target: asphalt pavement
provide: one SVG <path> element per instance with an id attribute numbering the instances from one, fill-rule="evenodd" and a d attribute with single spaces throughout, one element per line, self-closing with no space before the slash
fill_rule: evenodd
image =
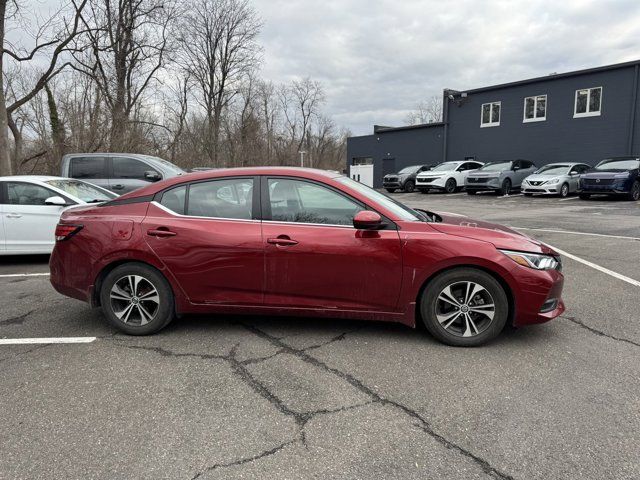
<path id="1" fill-rule="evenodd" d="M 458 349 L 438 344 L 426 332 L 397 325 L 362 321 L 226 316 L 186 316 L 153 337 L 128 337 L 108 327 L 100 311 L 56 293 L 49 284 L 47 274 L 47 257 L 0 257 L 0 340 L 49 337 L 88 337 L 87 343 L 0 345 L 0 478 L 15 478 L 326 479 L 640 479 L 640 203 L 602 199 L 502 197 L 412 193 L 393 195 L 411 206 L 461 214 L 511 225 L 565 252 L 564 262 L 566 314 L 544 325 L 505 331 L 499 339 L 481 348 Z"/>

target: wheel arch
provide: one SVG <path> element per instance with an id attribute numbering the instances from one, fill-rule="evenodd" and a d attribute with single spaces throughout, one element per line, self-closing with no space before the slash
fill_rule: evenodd
<path id="1" fill-rule="evenodd" d="M 515 298 L 514 293 L 510 285 L 500 274 L 488 267 L 471 263 L 465 263 L 461 264 L 451 265 L 439 269 L 433 272 L 422 282 L 415 300 L 415 326 L 422 325 L 421 300 L 425 290 L 432 281 L 440 275 L 453 270 L 460 269 L 473 269 L 481 271 L 490 275 L 502 286 L 508 301 L 508 310 L 507 325 L 513 325 L 515 314 Z"/>

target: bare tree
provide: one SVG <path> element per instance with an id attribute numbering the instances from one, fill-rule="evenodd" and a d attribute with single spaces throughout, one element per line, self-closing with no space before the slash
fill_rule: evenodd
<path id="1" fill-rule="evenodd" d="M 5 37 L 7 29 L 7 21 L 11 21 L 17 18 L 22 14 L 20 4 L 16 1 L 0 0 L 0 42 L 2 46 L 0 53 L 0 175 L 7 175 L 13 172 L 8 134 L 10 128 L 14 137 L 16 156 L 20 154 L 22 138 L 21 131 L 13 119 L 13 113 L 35 97 L 68 63 L 58 64 L 59 60 L 62 55 L 69 50 L 70 44 L 79 32 L 81 14 L 88 0 L 72 1 L 71 8 L 66 17 L 62 11 L 38 27 L 34 35 L 34 44 L 29 48 L 13 46 L 8 43 Z M 8 100 L 6 94 L 4 73 L 9 61 L 21 65 L 26 64 L 37 60 L 42 67 L 38 68 L 33 82 L 20 92 L 13 90 L 14 96 Z M 54 22 L 54 18 L 62 17 L 61 22 Z M 21 159 L 15 158 L 16 163 Z"/>
<path id="2" fill-rule="evenodd" d="M 442 122 L 442 97 L 435 95 L 428 99 L 419 103 L 414 111 L 410 112 L 405 119 L 406 124 L 410 125 L 423 124 L 437 122 Z"/>
<path id="3" fill-rule="evenodd" d="M 247 0 L 196 0 L 184 16 L 179 41 L 181 45 L 179 56 L 179 62 L 189 73 L 197 89 L 193 96 L 205 114 L 207 123 L 206 127 L 205 148 L 210 163 L 215 166 L 219 166 L 219 154 L 221 122 L 222 113 L 238 92 L 243 82 L 255 68 L 259 61 L 260 48 L 256 40 L 262 25 L 257 13 L 249 4 Z"/>
<path id="4" fill-rule="evenodd" d="M 144 95 L 168 60 L 167 51 L 170 40 L 170 28 L 176 15 L 175 3 L 171 0 L 89 0 L 88 13 L 82 16 L 86 33 L 78 38 L 74 68 L 93 79 L 108 106 L 111 118 L 110 137 L 110 147 L 111 151 L 124 150 L 131 146 L 126 134 L 131 130 L 134 110 L 140 107 Z"/>

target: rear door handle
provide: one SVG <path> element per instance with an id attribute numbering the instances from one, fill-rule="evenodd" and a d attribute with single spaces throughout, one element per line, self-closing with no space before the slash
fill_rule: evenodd
<path id="1" fill-rule="evenodd" d="M 157 229 L 151 229 L 147 231 L 147 235 L 152 236 L 163 238 L 176 236 L 178 234 L 165 228 L 161 227 Z"/>
<path id="2" fill-rule="evenodd" d="M 23 216 L 20 214 L 14 213 L 10 213 L 5 216 L 8 218 L 20 218 Z"/>
<path id="3" fill-rule="evenodd" d="M 115 184 L 117 185 L 113 185 L 111 188 L 115 190 L 121 190 L 125 188 L 126 187 L 122 184 Z"/>
<path id="4" fill-rule="evenodd" d="M 297 241 L 287 238 L 267 238 L 267 243 L 279 246 L 291 246 L 296 245 L 299 243 Z"/>

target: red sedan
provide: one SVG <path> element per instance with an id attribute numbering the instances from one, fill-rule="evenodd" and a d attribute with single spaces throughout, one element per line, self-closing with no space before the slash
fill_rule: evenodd
<path id="1" fill-rule="evenodd" d="M 129 335 L 153 334 L 168 324 L 179 313 L 238 313 L 355 318 L 399 322 L 412 326 L 421 321 L 435 338 L 452 345 L 471 346 L 482 344 L 499 334 L 507 322 L 517 326 L 546 322 L 565 311 L 561 295 L 563 283 L 560 256 L 549 247 L 508 228 L 463 217 L 411 209 L 382 194 L 342 175 L 311 169 L 265 167 L 206 171 L 165 180 L 102 204 L 65 210 L 56 231 L 56 244 L 50 261 L 52 285 L 61 293 L 100 306 L 109 322 Z"/>

